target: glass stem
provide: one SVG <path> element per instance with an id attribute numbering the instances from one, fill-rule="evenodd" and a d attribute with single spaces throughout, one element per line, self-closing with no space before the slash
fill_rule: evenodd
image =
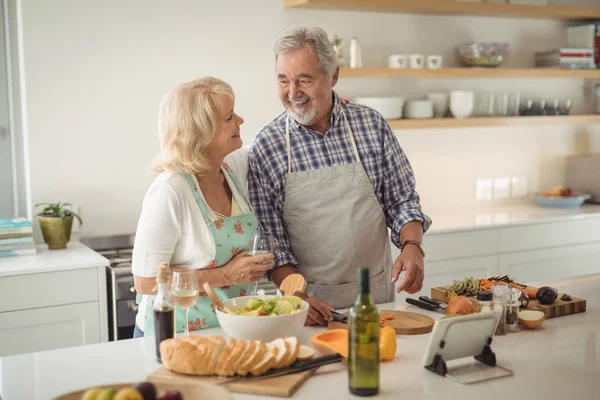
<path id="1" fill-rule="evenodd" d="M 189 323 L 188 318 L 189 308 L 186 308 L 185 311 L 185 336 L 189 336 Z"/>

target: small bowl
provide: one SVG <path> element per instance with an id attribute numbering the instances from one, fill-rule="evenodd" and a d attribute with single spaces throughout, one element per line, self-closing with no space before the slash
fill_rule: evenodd
<path id="1" fill-rule="evenodd" d="M 432 100 L 410 100 L 406 102 L 404 112 L 405 118 L 410 119 L 426 119 L 433 118 L 434 114 L 434 109 Z"/>
<path id="2" fill-rule="evenodd" d="M 566 197 L 566 196 L 555 197 L 547 196 L 542 196 L 539 192 L 534 195 L 535 200 L 539 205 L 544 207 L 561 208 L 576 208 L 581 206 L 587 200 L 591 198 L 591 195 L 583 193 L 573 193 L 573 196 Z"/>
<path id="3" fill-rule="evenodd" d="M 467 43 L 465 44 L 460 44 L 457 49 L 460 60 L 463 65 L 471 67 L 481 67 L 492 68 L 497 67 L 503 63 L 507 59 L 509 51 L 509 43 Z"/>
<path id="4" fill-rule="evenodd" d="M 541 326 L 546 318 L 545 314 L 541 311 L 529 310 L 519 311 L 519 321 L 525 328 L 530 329 L 536 329 Z"/>
<path id="5" fill-rule="evenodd" d="M 398 119 L 402 118 L 403 112 L 403 107 L 406 100 L 402 97 L 355 97 L 352 102 L 369 107 L 380 113 L 384 119 Z"/>
<path id="6" fill-rule="evenodd" d="M 297 336 L 304 325 L 308 314 L 309 304 L 302 300 L 300 311 L 291 314 L 271 316 L 249 316 L 228 314 L 215 309 L 218 321 L 227 336 L 238 339 L 249 340 L 260 340 L 266 342 L 289 336 Z M 229 299 L 223 301 L 224 306 L 230 309 L 236 309 L 240 307 L 245 307 L 249 300 L 253 298 L 264 300 L 270 299 L 281 296 L 270 295 L 256 296 L 248 296 Z"/>

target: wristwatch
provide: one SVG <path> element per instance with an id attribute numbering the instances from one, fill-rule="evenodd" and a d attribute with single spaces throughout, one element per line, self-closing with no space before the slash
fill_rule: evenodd
<path id="1" fill-rule="evenodd" d="M 401 247 L 403 250 L 405 246 L 408 245 L 412 245 L 417 246 L 422 254 L 423 257 L 425 257 L 426 253 L 424 248 L 421 242 L 411 240 L 407 240 L 402 243 Z"/>

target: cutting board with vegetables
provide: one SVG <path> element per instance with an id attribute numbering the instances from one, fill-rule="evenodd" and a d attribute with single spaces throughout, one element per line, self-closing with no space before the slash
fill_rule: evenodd
<path id="1" fill-rule="evenodd" d="M 380 310 L 380 317 L 381 327 L 385 326 L 393 328 L 396 332 L 397 335 L 410 335 L 425 334 L 432 331 L 434 323 L 433 319 L 423 314 L 392 310 Z M 337 321 L 333 321 L 328 324 L 328 329 L 348 329 L 348 324 L 345 322 Z M 347 312 L 342 315 L 347 316 Z"/>
<path id="2" fill-rule="evenodd" d="M 543 304 L 537 299 L 537 295 L 539 288 L 520 283 L 515 282 L 509 277 L 505 275 L 503 276 L 494 276 L 480 279 L 470 278 L 466 278 L 461 281 L 455 281 L 452 285 L 440 287 L 435 287 L 431 289 L 431 298 L 448 304 L 449 299 L 448 295 L 450 290 L 453 290 L 456 294 L 464 296 L 476 305 L 477 303 L 476 293 L 480 289 L 489 291 L 491 283 L 498 283 L 513 284 L 513 287 L 521 291 L 527 295 L 528 299 L 525 306 L 520 309 L 536 310 L 544 312 L 547 319 L 586 312 L 586 300 L 573 297 L 567 294 L 558 292 L 555 299 L 549 304 Z M 548 301 L 553 299 L 552 293 L 555 288 L 543 287 L 543 292 L 546 296 Z"/>
<path id="3" fill-rule="evenodd" d="M 282 376 L 260 380 L 247 382 L 239 381 L 230 383 L 223 386 L 231 392 L 267 396 L 282 397 L 287 398 L 292 396 L 302 385 L 309 377 L 313 375 L 318 368 L 315 368 L 310 370 Z M 214 376 L 202 376 L 188 375 L 173 373 L 163 366 L 153 372 L 148 377 L 148 381 L 155 383 L 165 382 L 178 383 L 217 383 L 222 382 L 228 379 Z"/>

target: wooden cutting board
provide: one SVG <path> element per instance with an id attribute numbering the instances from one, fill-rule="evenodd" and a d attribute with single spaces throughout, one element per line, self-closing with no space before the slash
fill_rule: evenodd
<path id="1" fill-rule="evenodd" d="M 571 301 L 564 301 L 559 299 L 564 293 L 559 293 L 558 297 L 552 304 L 548 305 L 541 304 L 535 299 L 530 299 L 528 306 L 522 309 L 543 311 L 547 319 L 549 319 L 584 312 L 586 311 L 586 300 L 573 297 Z M 436 300 L 448 303 L 449 300 L 446 293 L 451 286 L 445 286 L 443 287 L 436 287 L 431 289 L 431 297 Z M 465 296 L 475 304 L 476 306 L 477 302 L 476 296 Z M 538 288 L 527 286 L 526 289 L 532 289 L 537 290 Z"/>
<path id="2" fill-rule="evenodd" d="M 380 310 L 380 316 L 383 317 L 389 314 L 394 315 L 393 319 L 385 322 L 382 326 L 386 326 L 395 329 L 397 335 L 412 335 L 425 334 L 431 332 L 435 321 L 431 318 L 422 314 L 392 310 Z M 328 324 L 328 329 L 348 329 L 348 325 L 345 323 L 334 321 Z M 349 315 L 346 311 L 343 315 Z"/>
<path id="3" fill-rule="evenodd" d="M 318 368 L 315 368 L 310 370 L 288 375 L 267 379 L 249 382 L 237 381 L 222 386 L 231 392 L 266 396 L 283 397 L 291 397 L 296 391 Z M 192 382 L 213 383 L 217 383 L 227 379 L 214 376 L 197 376 L 174 373 L 162 366 L 160 368 L 151 373 L 148 377 L 148 381 L 155 383 L 166 382 L 176 383 L 177 382 L 188 383 Z"/>

